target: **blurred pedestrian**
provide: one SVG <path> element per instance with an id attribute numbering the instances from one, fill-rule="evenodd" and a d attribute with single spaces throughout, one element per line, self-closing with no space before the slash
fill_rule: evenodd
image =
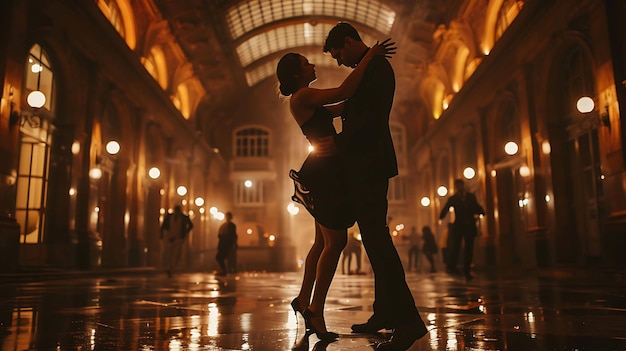
<path id="1" fill-rule="evenodd" d="M 407 238 L 409 243 L 408 256 L 408 270 L 410 271 L 414 269 L 417 271 L 419 268 L 420 236 L 415 227 L 412 227 L 410 233 Z"/>
<path id="2" fill-rule="evenodd" d="M 178 267 L 186 238 L 193 227 L 193 225 L 188 215 L 184 214 L 180 205 L 176 205 L 173 212 L 166 215 L 162 223 L 160 236 L 161 240 L 165 239 L 164 254 L 164 260 L 166 267 L 166 272 L 169 277 L 171 277 L 174 270 Z"/>
<path id="3" fill-rule="evenodd" d="M 433 233 L 429 226 L 424 226 L 422 229 L 422 241 L 423 239 L 422 251 L 429 262 L 431 267 L 429 272 L 433 273 L 436 272 L 435 264 L 433 256 L 438 252 L 438 247 Z"/>
<path id="4" fill-rule="evenodd" d="M 343 251 L 342 260 L 342 274 L 352 274 L 351 268 L 352 256 L 355 256 L 356 265 L 356 269 L 353 274 L 361 274 L 361 255 L 362 251 L 361 242 L 356 234 L 351 232 L 348 235 L 348 240 L 346 245 Z M 347 258 L 347 272 L 345 269 L 345 264 Z"/>
<path id="5" fill-rule="evenodd" d="M 220 269 L 217 274 L 219 276 L 224 276 L 231 272 L 236 272 L 236 261 L 233 261 L 234 256 L 236 258 L 237 242 L 237 232 L 236 225 L 232 222 L 233 216 L 231 212 L 226 212 L 225 216 L 226 222 L 221 225 L 218 232 L 218 247 L 216 257 Z"/>
<path id="6" fill-rule="evenodd" d="M 464 255 L 463 273 L 467 281 L 473 279 L 471 272 L 471 268 L 473 257 L 474 240 L 477 235 L 477 230 L 476 223 L 479 215 L 484 215 L 485 212 L 483 208 L 478 202 L 475 195 L 473 193 L 466 191 L 465 185 L 463 179 L 456 179 L 454 183 L 455 193 L 453 196 L 449 197 L 441 211 L 439 218 L 442 220 L 453 206 L 454 210 L 455 218 L 453 225 L 453 231 L 447 235 L 452 237 L 449 260 L 451 272 L 458 273 L 457 262 L 462 240 L 464 247 L 463 255 Z"/>

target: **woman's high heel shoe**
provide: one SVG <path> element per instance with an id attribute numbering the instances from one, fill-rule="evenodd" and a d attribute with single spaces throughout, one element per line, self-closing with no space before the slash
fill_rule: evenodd
<path id="1" fill-rule="evenodd" d="M 304 319 L 305 323 L 305 328 L 308 329 L 306 330 L 311 329 L 309 322 L 304 316 L 304 309 L 302 308 L 300 303 L 297 297 L 292 300 L 291 305 L 292 309 L 294 310 L 294 314 L 300 313 Z"/>
<path id="2" fill-rule="evenodd" d="M 337 339 L 340 336 L 337 333 L 328 331 L 324 332 L 314 326 L 313 320 L 319 320 L 324 326 L 325 324 L 323 317 L 316 316 L 307 308 L 302 314 L 305 321 L 308 325 L 312 332 L 316 334 L 319 339 L 325 341 L 329 341 Z"/>

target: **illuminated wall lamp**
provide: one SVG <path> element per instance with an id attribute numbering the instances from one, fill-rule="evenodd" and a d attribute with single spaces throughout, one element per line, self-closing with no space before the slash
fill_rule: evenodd
<path id="1" fill-rule="evenodd" d="M 593 99 L 587 96 L 579 98 L 576 104 L 577 110 L 584 115 L 591 114 L 593 116 L 598 115 L 597 121 L 602 125 L 610 129 L 611 127 L 609 112 L 609 108 L 606 104 L 604 111 L 600 112 L 595 109 L 595 103 Z"/>
<path id="2" fill-rule="evenodd" d="M 22 113 L 18 112 L 15 108 L 15 103 L 11 100 L 13 100 L 13 92 L 12 87 L 9 93 L 10 104 L 9 123 L 11 127 L 19 123 L 21 118 L 27 118 L 31 117 L 29 113 Z M 36 90 L 30 92 L 27 97 L 27 102 L 30 107 L 36 109 L 43 107 L 46 101 L 46 96 L 40 91 Z"/>

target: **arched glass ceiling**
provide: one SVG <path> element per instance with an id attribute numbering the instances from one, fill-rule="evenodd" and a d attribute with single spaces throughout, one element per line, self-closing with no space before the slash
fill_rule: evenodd
<path id="1" fill-rule="evenodd" d="M 236 47 L 236 52 L 240 60 L 241 65 L 245 67 L 257 60 L 268 55 L 276 52 L 294 47 L 313 46 L 319 46 L 321 52 L 326 35 L 334 25 L 332 24 L 321 23 L 314 26 L 308 23 L 301 23 L 299 24 L 289 25 L 268 30 L 258 34 L 245 41 Z M 374 44 L 375 40 L 369 35 L 362 33 L 361 37 L 365 43 L 369 45 Z M 381 40 L 385 38 L 377 38 Z"/>
<path id="2" fill-rule="evenodd" d="M 266 60 L 260 65 L 246 71 L 246 79 L 249 86 L 253 86 L 268 77 L 275 76 L 276 71 L 276 67 L 280 58 L 281 57 L 276 57 L 271 60 Z M 318 52 L 311 53 L 310 51 L 301 53 L 312 63 L 319 67 L 323 66 L 330 67 L 337 67 L 336 61 L 329 55 L 322 52 L 321 46 Z"/>
<path id="3" fill-rule="evenodd" d="M 253 35 L 241 42 L 236 48 L 236 52 L 241 64 L 245 68 L 247 81 L 250 87 L 275 73 L 276 59 L 261 63 L 261 59 L 271 54 L 292 48 L 311 46 L 318 46 L 321 54 L 324 39 L 335 23 L 331 24 L 322 22 L 315 24 L 307 22 L 307 17 L 329 17 L 356 23 L 367 26 L 385 35 L 390 33 L 396 14 L 392 9 L 376 0 L 244 0 L 228 9 L 226 19 L 233 39 L 238 39 L 262 26 L 283 20 L 300 17 L 303 22 L 296 24 L 289 24 L 268 29 Z M 366 44 L 371 45 L 377 40 L 381 40 L 386 38 L 375 38 L 361 32 L 362 38 Z M 334 64 L 331 58 L 320 54 L 320 60 L 310 60 L 317 64 Z"/>
<path id="4" fill-rule="evenodd" d="M 246 0 L 228 9 L 226 18 L 232 37 L 236 39 L 251 31 L 263 25 L 294 17 L 307 16 L 316 16 L 335 17 L 350 22 L 357 22 L 375 29 L 384 34 L 388 35 L 395 20 L 395 12 L 387 6 L 376 0 Z"/>
<path id="5" fill-rule="evenodd" d="M 309 59 L 313 64 L 336 65 L 336 61 L 334 61 L 330 55 L 323 55 L 322 50 L 324 40 L 327 34 L 334 25 L 322 23 L 313 26 L 308 23 L 301 23 L 299 24 L 289 25 L 268 30 L 252 37 L 248 40 L 237 46 L 236 51 L 243 67 L 248 66 L 258 60 L 271 54 L 292 48 L 311 46 L 319 47 L 319 57 L 314 60 L 310 56 Z M 253 85 L 274 73 L 276 62 L 264 63 L 259 66 L 252 69 L 246 68 L 246 76 L 249 86 Z M 363 41 L 368 45 L 372 45 L 377 41 L 385 38 L 374 38 L 367 34 L 361 32 Z"/>

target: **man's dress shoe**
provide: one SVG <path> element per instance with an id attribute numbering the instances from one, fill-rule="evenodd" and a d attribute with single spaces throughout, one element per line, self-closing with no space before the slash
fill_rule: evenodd
<path id="1" fill-rule="evenodd" d="M 423 323 L 416 323 L 407 325 L 399 326 L 395 329 L 391 338 L 389 341 L 383 342 L 378 344 L 376 350 L 391 351 L 404 351 L 411 347 L 414 342 L 426 335 L 428 331 Z"/>
<path id="2" fill-rule="evenodd" d="M 371 317 L 366 323 L 358 324 L 354 324 L 351 326 L 352 332 L 357 333 L 367 333 L 374 334 L 378 333 L 378 331 L 382 329 L 386 329 L 382 322 L 381 322 L 374 317 Z"/>

